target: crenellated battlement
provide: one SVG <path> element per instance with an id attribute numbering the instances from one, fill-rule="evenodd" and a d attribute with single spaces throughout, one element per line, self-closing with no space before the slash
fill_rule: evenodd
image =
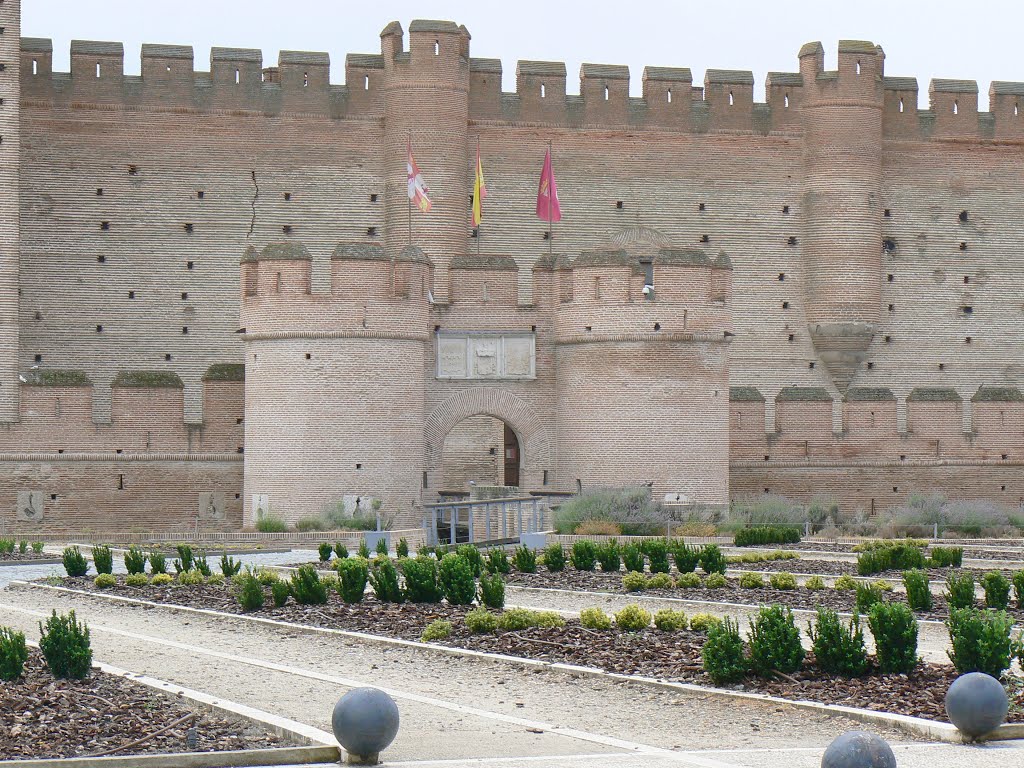
<path id="1" fill-rule="evenodd" d="M 754 74 L 748 70 L 707 68 L 703 86 L 694 87 L 691 70 L 683 67 L 645 67 L 640 97 L 629 96 L 630 72 L 626 66 L 586 63 L 579 70 L 579 95 L 568 93 L 566 66 L 563 62 L 520 60 L 516 66 L 516 91 L 502 92 L 502 62 L 494 58 L 471 58 L 469 30 L 450 21 L 413 21 L 406 36 L 399 22 L 391 22 L 381 33 L 381 54 L 349 54 L 345 60 L 345 84 L 330 84 L 328 53 L 281 50 L 276 66 L 264 66 L 261 50 L 214 47 L 207 71 L 196 71 L 191 46 L 144 44 L 141 51 L 141 76 L 124 75 L 124 45 L 116 42 L 74 40 L 71 45 L 71 73 L 52 71 L 52 41 L 38 38 L 21 38 L 21 76 L 24 98 L 69 106 L 117 105 L 202 112 L 224 110 L 246 111 L 270 115 L 291 112 L 322 115 L 335 119 L 381 118 L 384 110 L 384 93 L 394 77 L 464 81 L 468 69 L 469 119 L 583 128 L 609 126 L 689 132 L 789 132 L 802 130 L 800 112 L 812 103 L 839 99 L 877 103 L 883 108 L 884 136 L 903 139 L 1024 139 L 1024 121 L 1018 120 L 1024 84 L 997 80 L 990 85 L 990 112 L 978 113 L 975 81 L 936 79 L 929 84 L 930 109 L 917 109 L 918 84 L 915 78 L 885 76 L 883 48 L 867 41 L 843 40 L 839 42 L 837 70 L 824 70 L 824 46 L 816 42 L 801 47 L 799 72 L 768 72 L 764 104 L 753 101 Z"/>

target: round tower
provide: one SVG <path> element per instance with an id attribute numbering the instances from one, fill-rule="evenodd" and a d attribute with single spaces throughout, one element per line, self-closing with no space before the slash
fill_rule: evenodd
<path id="1" fill-rule="evenodd" d="M 424 468 L 424 389 L 425 345 L 429 342 L 427 292 L 430 282 L 430 263 L 418 248 L 407 248 L 390 258 L 381 246 L 369 244 L 338 245 L 331 259 L 331 293 L 311 295 L 311 256 L 303 245 L 289 242 L 268 245 L 261 253 L 250 247 L 242 261 L 241 325 L 244 330 L 246 379 L 245 390 L 244 524 L 252 526 L 260 508 L 289 522 L 326 512 L 371 514 L 378 499 L 381 513 L 402 527 L 421 523 L 417 507 Z"/>
<path id="2" fill-rule="evenodd" d="M 556 313 L 558 485 L 566 490 L 649 484 L 655 500 L 670 495 L 695 504 L 727 505 L 729 497 L 729 412 L 728 345 L 731 335 L 730 299 L 731 267 L 726 256 L 712 257 L 701 251 L 658 248 L 637 244 L 629 249 L 585 252 L 562 274 L 561 303 Z"/>
<path id="3" fill-rule="evenodd" d="M 880 316 L 882 233 L 881 175 L 882 169 L 883 50 L 870 42 L 839 41 L 838 71 L 824 71 L 824 53 L 820 43 L 806 44 L 799 55 L 804 86 L 801 113 L 804 131 L 803 237 L 807 322 L 817 355 L 826 366 L 838 390 L 845 391 L 864 358 Z"/>
<path id="4" fill-rule="evenodd" d="M 452 22 L 414 20 L 409 27 L 409 51 L 403 49 L 402 27 L 394 21 L 381 32 L 384 73 L 385 122 L 384 127 L 384 164 L 386 199 L 385 247 L 389 256 L 415 242 L 435 264 L 433 296 L 437 304 L 449 301 L 449 261 L 465 252 L 468 230 L 468 176 L 467 147 L 469 80 L 469 32 Z M 407 153 L 409 147 L 429 189 L 432 208 L 427 214 L 410 208 L 407 191 Z"/>

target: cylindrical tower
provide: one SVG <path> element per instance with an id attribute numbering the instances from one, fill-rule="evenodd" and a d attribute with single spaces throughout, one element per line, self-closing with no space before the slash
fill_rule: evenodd
<path id="1" fill-rule="evenodd" d="M 381 501 L 381 514 L 394 519 L 397 527 L 421 524 L 418 508 L 424 465 L 424 383 L 425 345 L 429 342 L 427 293 L 431 267 L 420 249 L 408 248 L 391 259 L 376 245 L 339 245 L 332 257 L 330 295 L 310 294 L 310 254 L 301 244 L 289 243 L 268 245 L 260 254 L 250 248 L 242 262 L 241 323 L 245 330 L 245 402 L 244 523 L 252 526 L 259 506 L 289 522 L 330 511 L 372 513 L 375 499 Z"/>
<path id="2" fill-rule="evenodd" d="M 469 78 L 469 32 L 449 21 L 412 21 L 409 32 L 409 51 L 403 50 L 401 25 L 392 21 L 381 34 L 385 99 L 384 158 L 386 197 L 385 248 L 390 257 L 412 243 L 421 248 L 435 265 L 433 296 L 438 304 L 449 301 L 449 261 L 465 252 L 468 230 L 468 182 L 467 145 Z M 433 207 L 428 214 L 410 208 L 407 191 L 407 147 L 411 144 L 415 159 L 430 190 Z"/>
<path id="3" fill-rule="evenodd" d="M 839 41 L 838 72 L 823 72 L 824 53 L 820 43 L 807 44 L 800 50 L 800 68 L 804 82 L 801 112 L 804 130 L 803 239 L 807 321 L 816 352 L 840 391 L 845 391 L 863 359 L 880 318 L 882 231 L 881 175 L 882 167 L 883 52 L 880 47 L 861 41 Z"/>
<path id="4" fill-rule="evenodd" d="M 0 37 L 0 60 L 6 64 L 0 75 L 0 136 L 0 268 L 0 422 L 16 421 L 19 416 L 18 398 L 19 390 L 19 304 L 20 214 L 19 169 L 20 163 L 20 0 L 11 0 L 0 5 L 0 25 L 5 31 Z"/>
<path id="5" fill-rule="evenodd" d="M 584 252 L 563 275 L 562 302 L 556 313 L 557 372 L 558 484 L 564 490 L 648 484 L 657 500 L 668 494 L 694 504 L 727 505 L 729 497 L 729 421 L 728 344 L 731 334 L 729 299 L 732 272 L 727 258 L 711 258 L 699 251 L 662 249 L 643 261 L 630 251 Z"/>

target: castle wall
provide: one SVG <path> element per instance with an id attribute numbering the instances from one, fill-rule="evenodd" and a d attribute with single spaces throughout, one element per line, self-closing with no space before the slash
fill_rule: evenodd
<path id="1" fill-rule="evenodd" d="M 444 444 L 441 489 L 448 491 L 469 491 L 469 481 L 482 485 L 504 485 L 504 423 L 497 419 L 486 416 L 475 416 L 466 419 L 455 426 L 447 435 Z"/>
<path id="2" fill-rule="evenodd" d="M 0 423 L 14 421 L 18 414 L 19 374 L 18 354 L 20 326 L 19 308 L 20 190 L 18 182 L 21 162 L 20 75 L 19 43 L 20 39 L 20 0 L 12 0 L 0 6 L 0 62 L 4 66 L 0 73 Z"/>

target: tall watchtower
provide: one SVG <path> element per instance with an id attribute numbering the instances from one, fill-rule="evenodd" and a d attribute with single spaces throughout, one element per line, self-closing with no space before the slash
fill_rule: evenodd
<path id="1" fill-rule="evenodd" d="M 0 4 L 0 67 L 0 191 L 0 422 L 18 421 L 19 365 L 19 285 L 20 211 L 19 177 L 20 169 L 20 0 L 10 0 Z"/>
<path id="2" fill-rule="evenodd" d="M 881 206 L 883 79 L 884 52 L 871 42 L 843 40 L 839 42 L 838 71 L 824 71 L 824 50 L 819 42 L 804 45 L 799 54 L 804 93 L 801 108 L 804 130 L 804 253 L 807 294 L 807 319 L 815 350 L 840 391 L 845 391 L 866 353 L 879 318 L 881 297 L 882 210 Z"/>

